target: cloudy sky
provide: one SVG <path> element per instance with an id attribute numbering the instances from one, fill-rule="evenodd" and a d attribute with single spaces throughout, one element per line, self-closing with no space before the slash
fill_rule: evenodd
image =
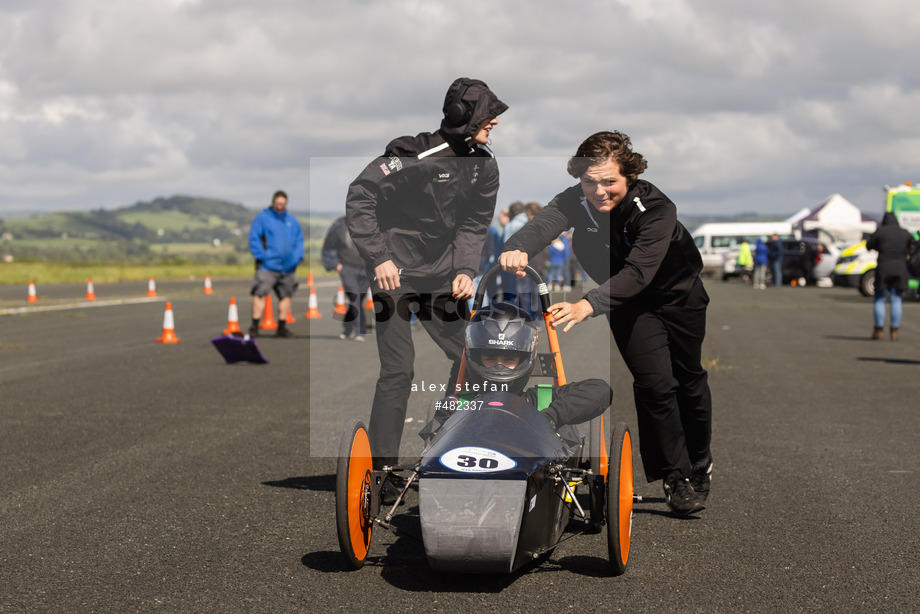
<path id="1" fill-rule="evenodd" d="M 457 75 L 483 79 L 510 106 L 491 135 L 502 173 L 501 205 L 520 199 L 546 201 L 573 181 L 564 172 L 565 160 L 585 137 L 600 129 L 624 130 L 650 162 L 646 177 L 672 196 L 683 214 L 759 212 L 765 214 L 793 213 L 839 192 L 869 214 L 881 211 L 881 186 L 920 178 L 920 12 L 907 0 L 844 1 L 810 0 L 757 2 L 664 0 L 551 2 L 539 0 L 402 0 L 398 2 L 363 0 L 160 0 L 117 2 L 110 0 L 4 0 L 0 5 L 0 216 L 23 211 L 108 208 L 175 194 L 209 195 L 259 208 L 279 186 L 289 190 L 293 209 L 340 210 L 348 181 L 394 137 L 436 129 L 445 90 Z"/>

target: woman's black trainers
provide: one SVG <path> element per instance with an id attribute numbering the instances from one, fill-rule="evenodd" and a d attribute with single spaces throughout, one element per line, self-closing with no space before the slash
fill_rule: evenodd
<path id="1" fill-rule="evenodd" d="M 713 465 L 711 461 L 705 468 L 695 469 L 691 472 L 690 483 L 695 492 L 697 492 L 702 498 L 704 502 L 709 495 Z"/>
<path id="2" fill-rule="evenodd" d="M 696 492 L 691 485 L 689 479 L 684 477 L 679 472 L 674 472 L 663 481 L 663 486 L 666 502 L 674 513 L 681 516 L 685 516 L 702 510 L 705 508 L 703 496 Z"/>

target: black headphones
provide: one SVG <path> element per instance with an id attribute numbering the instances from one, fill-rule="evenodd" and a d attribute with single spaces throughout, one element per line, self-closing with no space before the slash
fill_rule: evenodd
<path id="1" fill-rule="evenodd" d="M 461 86 L 458 94 L 455 100 L 445 105 L 443 109 L 444 114 L 447 120 L 455 126 L 460 126 L 466 124 L 469 120 L 473 111 L 473 107 L 470 103 L 462 100 L 468 88 L 474 85 L 481 85 L 488 89 L 488 86 L 483 81 L 472 79 L 464 79 Z"/>

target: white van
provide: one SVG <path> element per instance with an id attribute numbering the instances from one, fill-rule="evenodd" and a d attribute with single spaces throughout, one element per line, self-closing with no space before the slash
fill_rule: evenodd
<path id="1" fill-rule="evenodd" d="M 739 239 L 744 239 L 753 245 L 759 237 L 767 241 L 771 235 L 776 234 L 786 239 L 793 235 L 792 224 L 788 222 L 740 222 L 736 223 L 704 223 L 692 231 L 691 235 L 702 256 L 704 271 L 721 273 L 723 265 L 723 255 L 733 247 L 740 243 Z"/>

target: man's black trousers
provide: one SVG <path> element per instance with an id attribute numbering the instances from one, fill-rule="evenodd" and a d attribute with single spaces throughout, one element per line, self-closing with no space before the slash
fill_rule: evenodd
<path id="1" fill-rule="evenodd" d="M 413 383 L 415 353 L 410 322 L 411 316 L 414 312 L 427 333 L 452 362 L 447 390 L 453 391 L 457 380 L 464 343 L 464 335 L 469 313 L 466 300 L 457 301 L 452 298 L 450 285 L 429 286 L 401 281 L 401 286 L 397 291 L 387 292 L 376 289 L 373 296 L 375 311 L 376 332 L 380 369 L 368 428 L 374 467 L 378 469 L 385 464 L 393 464 L 397 462 L 408 402 Z"/>

